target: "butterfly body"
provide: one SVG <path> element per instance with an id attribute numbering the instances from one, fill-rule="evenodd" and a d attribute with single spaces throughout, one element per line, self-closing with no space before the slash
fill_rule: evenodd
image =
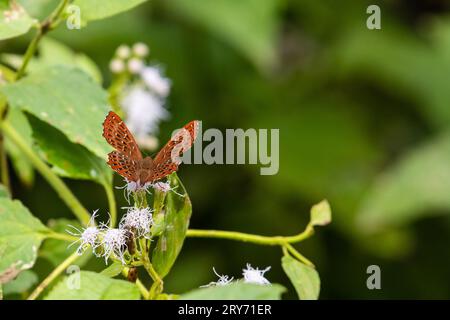
<path id="1" fill-rule="evenodd" d="M 123 121 L 118 115 L 111 111 L 107 116 L 103 124 L 103 135 L 109 144 L 117 150 L 108 153 L 108 163 L 111 168 L 122 176 L 137 189 L 145 186 L 163 178 L 171 173 L 176 171 L 181 162 L 180 157 L 183 153 L 191 147 L 196 137 L 199 125 L 199 121 L 192 121 L 185 126 L 176 134 L 172 138 L 160 151 L 154 159 L 148 156 L 144 158 L 141 153 L 135 140 Z"/>

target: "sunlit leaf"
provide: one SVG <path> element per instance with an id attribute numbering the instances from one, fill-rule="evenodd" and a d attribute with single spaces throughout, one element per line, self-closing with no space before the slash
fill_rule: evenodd
<path id="1" fill-rule="evenodd" d="M 192 211 L 192 206 L 188 195 L 184 187 L 176 174 L 172 174 L 169 179 L 172 188 L 176 188 L 176 192 L 169 192 L 166 197 L 166 201 L 164 209 L 165 213 L 164 224 L 164 230 L 159 237 L 153 252 L 152 262 L 159 275 L 163 277 L 168 274 L 178 255 L 183 245 Z"/>
<path id="2" fill-rule="evenodd" d="M 74 273 L 67 277 L 62 279 L 51 291 L 45 298 L 45 300 L 137 300 L 140 298 L 140 294 L 139 290 L 135 284 L 127 281 L 114 279 L 98 273 L 87 271 L 83 271 Z M 79 277 L 79 288 L 70 288 L 67 283 L 78 284 L 77 277 Z"/>
<path id="3" fill-rule="evenodd" d="M 300 299 L 305 300 L 314 300 L 318 299 L 320 290 L 320 279 L 318 274 L 316 270 L 312 267 L 308 266 L 289 256 L 286 255 L 282 257 L 282 265 L 283 269 L 291 281 Z"/>
<path id="4" fill-rule="evenodd" d="M 16 277 L 21 271 L 29 269 L 33 266 L 37 257 L 38 249 L 48 230 L 37 218 L 33 217 L 26 207 L 23 206 L 19 201 L 6 198 L 0 198 L 0 283 L 7 283 Z"/>
<path id="5" fill-rule="evenodd" d="M 32 26 L 34 21 L 28 14 L 22 6 L 15 1 L 5 0 L 0 0 L 0 40 L 11 38 L 27 33 Z"/>
<path id="6" fill-rule="evenodd" d="M 313 226 L 322 226 L 326 225 L 330 223 L 332 218 L 331 213 L 331 209 L 329 204 L 328 201 L 324 200 L 319 203 L 315 205 L 311 208 L 311 212 L 310 223 Z"/>
<path id="7" fill-rule="evenodd" d="M 277 300 L 281 298 L 281 294 L 285 292 L 285 288 L 279 284 L 275 284 L 263 286 L 264 285 L 250 284 L 241 282 L 239 283 L 234 283 L 224 286 L 215 286 L 196 289 L 180 296 L 180 299 L 185 300 Z"/>
<path id="8" fill-rule="evenodd" d="M 51 38 L 45 37 L 40 42 L 38 48 L 39 55 L 36 56 L 30 59 L 27 69 L 29 73 L 31 73 L 56 65 L 64 65 L 77 67 L 79 68 L 88 74 L 100 84 L 102 81 L 102 76 L 100 70 L 92 60 L 86 55 L 82 53 L 73 51 L 71 48 L 60 42 Z M 21 55 L 5 53 L 1 55 L 1 60 L 11 66 L 18 68 L 21 66 L 23 60 Z"/>
<path id="9" fill-rule="evenodd" d="M 133 8 L 147 0 L 126 0 L 128 1 L 120 0 L 75 0 L 73 4 L 80 8 L 80 14 L 83 25 L 84 24 L 91 21 L 102 19 L 115 15 Z"/>
<path id="10" fill-rule="evenodd" d="M 101 135 L 103 121 L 108 111 L 107 93 L 95 82 L 81 70 L 66 66 L 53 66 L 38 71 L 14 83 L 1 87 L 0 91 L 5 94 L 10 105 L 27 111 L 61 131 L 74 143 L 81 144 L 98 156 L 104 158 L 111 149 Z"/>

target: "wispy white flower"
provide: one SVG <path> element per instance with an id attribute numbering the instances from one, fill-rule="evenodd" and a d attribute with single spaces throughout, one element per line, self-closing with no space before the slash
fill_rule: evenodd
<path id="1" fill-rule="evenodd" d="M 157 131 L 159 121 L 169 118 L 169 112 L 163 107 L 163 102 L 141 86 L 133 86 L 126 92 L 121 102 L 127 116 L 126 119 L 126 124 L 133 134 L 138 137 L 144 137 Z"/>
<path id="2" fill-rule="evenodd" d="M 185 196 L 181 194 L 176 192 L 175 189 L 177 187 L 173 188 L 171 187 L 169 182 L 165 182 L 159 181 L 160 182 L 153 183 L 151 186 L 156 190 L 166 193 L 171 191 L 180 196 L 182 197 Z"/>
<path id="3" fill-rule="evenodd" d="M 110 70 L 114 73 L 120 73 L 124 71 L 125 69 L 125 65 L 123 60 L 116 58 L 112 60 L 111 59 L 110 66 L 109 64 Z"/>
<path id="4" fill-rule="evenodd" d="M 201 286 L 201 287 L 220 286 L 225 286 L 230 284 L 234 278 L 232 276 L 230 279 L 228 275 L 221 275 L 217 273 L 214 267 L 213 266 L 213 270 L 216 275 L 219 279 L 215 282 L 210 282 L 209 284 Z"/>
<path id="5" fill-rule="evenodd" d="M 257 267 L 256 269 L 252 268 L 250 264 L 246 264 L 247 269 L 243 269 L 244 282 L 247 283 L 251 283 L 263 285 L 270 285 L 270 283 L 264 276 L 265 273 L 270 270 L 270 266 L 263 270 L 259 270 Z"/>
<path id="6" fill-rule="evenodd" d="M 95 255 L 95 250 L 100 244 L 98 236 L 101 230 L 95 226 L 95 218 L 98 210 L 95 210 L 92 215 L 88 224 L 86 228 L 79 229 L 71 225 L 68 226 L 72 228 L 77 232 L 69 230 L 65 230 L 72 235 L 80 238 L 69 245 L 69 247 L 77 243 L 80 243 L 76 251 L 79 256 L 90 246 L 92 248 Z"/>
<path id="7" fill-rule="evenodd" d="M 125 263 L 124 259 L 124 255 L 126 250 L 126 243 L 128 238 L 127 235 L 127 230 L 114 228 L 107 228 L 103 236 L 102 243 L 104 250 L 103 256 L 105 259 L 105 263 L 107 263 L 108 258 L 113 254 L 124 263 Z"/>
<path id="8" fill-rule="evenodd" d="M 132 59 L 128 60 L 127 67 L 129 72 L 133 74 L 137 74 L 141 72 L 143 70 L 144 66 L 144 64 L 142 60 L 138 58 L 130 58 Z"/>
<path id="9" fill-rule="evenodd" d="M 133 49 L 132 49 L 134 54 L 139 57 L 146 57 L 149 53 L 149 49 L 147 45 L 141 42 L 140 42 L 133 44 Z"/>
<path id="10" fill-rule="evenodd" d="M 130 48 L 126 45 L 120 45 L 116 50 L 116 54 L 119 58 L 124 59 L 128 59 L 130 57 L 131 53 L 131 52 Z"/>
<path id="11" fill-rule="evenodd" d="M 136 237 L 144 237 L 149 238 L 150 230 L 153 223 L 152 210 L 149 208 L 144 208 L 140 209 L 140 208 L 133 207 L 128 209 L 127 213 L 123 217 L 120 223 L 120 228 L 127 229 L 131 230 Z"/>
<path id="12" fill-rule="evenodd" d="M 170 91 L 171 83 L 170 79 L 167 78 L 162 75 L 162 71 L 158 67 L 154 66 L 149 66 L 142 69 L 140 74 L 145 85 L 153 92 L 159 96 L 163 98 L 167 97 Z"/>
<path id="13" fill-rule="evenodd" d="M 4 22 L 7 23 L 19 19 L 25 11 L 24 10 L 22 6 L 15 2 L 10 2 L 10 10 L 7 10 L 3 11 L 4 18 Z"/>

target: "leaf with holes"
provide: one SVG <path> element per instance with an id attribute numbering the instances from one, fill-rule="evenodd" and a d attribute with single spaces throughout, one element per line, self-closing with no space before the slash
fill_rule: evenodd
<path id="1" fill-rule="evenodd" d="M 37 257 L 38 249 L 41 243 L 49 229 L 46 227 L 36 218 L 17 200 L 11 200 L 7 198 L 0 198 L 0 283 L 7 283 L 16 277 L 21 271 L 29 269 L 33 266 Z"/>

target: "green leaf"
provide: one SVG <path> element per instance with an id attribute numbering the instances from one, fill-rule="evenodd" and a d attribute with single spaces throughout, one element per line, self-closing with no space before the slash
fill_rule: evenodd
<path id="1" fill-rule="evenodd" d="M 295 288 L 300 299 L 305 300 L 317 300 L 319 296 L 320 288 L 320 280 L 319 276 L 317 272 L 314 268 L 308 266 L 298 261 L 290 256 L 286 255 L 282 257 L 282 265 L 283 269 L 291 281 Z"/>
<path id="2" fill-rule="evenodd" d="M 184 16 L 202 26 L 210 32 L 226 41 L 245 56 L 249 58 L 253 63 L 262 69 L 266 70 L 273 66 L 276 58 L 276 42 L 279 25 L 278 16 L 279 0 L 236 0 L 232 1 L 228 0 L 170 0 L 166 4 L 178 14 Z"/>
<path id="3" fill-rule="evenodd" d="M 285 292 L 285 288 L 279 284 L 265 285 L 250 284 L 241 282 L 236 282 L 225 286 L 214 286 L 206 288 L 200 288 L 181 295 L 180 299 L 185 300 L 280 300 L 282 292 Z"/>
<path id="4" fill-rule="evenodd" d="M 33 131 L 33 139 L 37 142 L 38 148 L 44 159 L 48 162 L 53 165 L 53 170 L 60 176 L 78 179 L 91 180 L 97 182 L 102 185 L 110 185 L 112 182 L 112 172 L 104 160 L 96 156 L 84 147 L 84 146 L 70 142 L 65 135 L 58 130 L 42 121 L 31 115 L 29 121 Z"/>
<path id="5" fill-rule="evenodd" d="M 126 0 L 128 1 L 120 0 L 75 0 L 73 4 L 80 8 L 80 15 L 82 24 L 86 24 L 87 22 L 106 18 L 115 15 L 133 8 L 147 0 Z"/>
<path id="6" fill-rule="evenodd" d="M 176 188 L 176 192 L 184 196 L 181 196 L 171 191 L 166 195 L 164 226 L 164 230 L 159 237 L 155 248 L 153 251 L 152 262 L 156 270 L 161 277 L 163 277 L 168 274 L 178 255 L 183 245 L 192 211 L 192 206 L 188 195 L 183 185 L 175 173 L 169 177 L 170 184 L 172 188 Z"/>
<path id="7" fill-rule="evenodd" d="M 33 271 L 27 270 L 22 272 L 15 279 L 9 282 L 4 285 L 3 290 L 4 295 L 15 294 L 20 294 L 25 292 L 38 282 L 38 277 Z"/>
<path id="8" fill-rule="evenodd" d="M 51 38 L 45 37 L 40 41 L 38 49 L 39 49 L 39 55 L 32 58 L 29 63 L 27 69 L 29 73 L 33 73 L 41 69 L 56 65 L 64 65 L 78 67 L 92 77 L 96 82 L 101 83 L 102 81 L 102 76 L 100 71 L 96 64 L 85 54 L 78 52 L 74 52 L 71 48 L 60 42 Z M 15 54 L 2 54 L 1 58 L 5 63 L 18 69 L 22 63 L 22 56 Z"/>
<path id="9" fill-rule="evenodd" d="M 0 40 L 11 38 L 27 33 L 32 26 L 35 22 L 28 14 L 22 6 L 15 1 L 0 0 Z"/>
<path id="10" fill-rule="evenodd" d="M 7 188 L 2 184 L 0 184 L 0 198 L 10 198 L 11 196 Z"/>
<path id="11" fill-rule="evenodd" d="M 5 94 L 10 105 L 25 110 L 53 126 L 65 134 L 70 141 L 84 146 L 98 156 L 106 159 L 106 155 L 111 149 L 102 136 L 102 123 L 108 111 L 107 93 L 85 73 L 78 69 L 66 66 L 53 66 L 38 71 L 23 78 L 16 83 L 8 84 L 0 88 L 0 92 Z"/>
<path id="12" fill-rule="evenodd" d="M 329 204 L 328 201 L 324 200 L 319 203 L 315 205 L 311 208 L 310 220 L 310 224 L 313 226 L 322 226 L 326 225 L 330 223 L 332 218 L 331 213 L 331 209 Z"/>
<path id="13" fill-rule="evenodd" d="M 60 264 L 66 259 L 73 253 L 77 250 L 77 243 L 69 247 L 70 243 L 68 242 L 50 238 L 45 240 L 41 247 L 39 251 L 39 256 L 46 259 L 56 267 Z M 48 226 L 51 230 L 59 233 L 63 233 L 67 234 L 67 230 L 76 231 L 69 226 L 72 226 L 80 230 L 81 230 L 81 226 L 78 221 L 61 218 L 62 219 L 52 219 L 48 221 Z M 86 264 L 91 257 L 89 250 L 88 249 L 81 257 L 77 259 L 76 264 L 82 266 Z"/>
<path id="14" fill-rule="evenodd" d="M 111 278 L 116 276 L 120 274 L 124 268 L 124 267 L 122 264 L 122 263 L 115 261 L 109 266 L 100 272 L 100 274 Z"/>
<path id="15" fill-rule="evenodd" d="M 357 218 L 358 226 L 366 232 L 375 232 L 390 227 L 400 226 L 419 218 L 426 214 L 444 212 L 450 212 L 450 199 L 449 195 L 450 185 L 450 132 L 446 132 L 409 152 L 393 166 L 383 173 L 370 189 L 364 199 Z"/>
<path id="16" fill-rule="evenodd" d="M 58 5 L 61 1 L 62 0 L 17 0 L 26 10 L 29 14 L 31 16 L 40 20 L 42 20 L 48 16 Z"/>
<path id="17" fill-rule="evenodd" d="M 10 156 L 13 167 L 21 182 L 27 186 L 31 186 L 33 183 L 35 174 L 33 166 L 23 154 L 19 148 L 7 137 L 5 137 L 5 148 L 9 156 Z M 26 117 L 21 110 L 14 108 L 10 108 L 7 115 L 6 119 L 19 133 L 26 143 L 30 146 L 32 145 L 32 136 L 31 138 L 32 131 L 30 126 Z"/>
<path id="18" fill-rule="evenodd" d="M 45 298 L 45 300 L 136 300 L 140 299 L 140 292 L 136 285 L 127 281 L 114 279 L 98 273 L 86 271 L 82 271 L 78 273 L 74 273 L 60 281 Z M 80 277 L 79 289 L 70 289 L 67 283 L 77 283 L 77 277 Z"/>
<path id="19" fill-rule="evenodd" d="M 0 198 L 0 283 L 7 283 L 16 277 L 21 271 L 29 269 L 33 266 L 37 257 L 38 249 L 48 230 L 37 218 L 33 217 L 26 207 L 23 206 L 19 201 L 6 198 Z"/>

